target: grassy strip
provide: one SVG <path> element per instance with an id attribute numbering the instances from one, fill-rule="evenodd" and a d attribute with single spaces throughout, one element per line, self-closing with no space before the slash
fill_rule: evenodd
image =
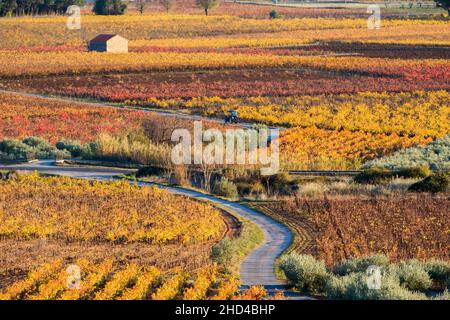
<path id="1" fill-rule="evenodd" d="M 249 220 L 242 218 L 238 217 L 242 224 L 242 228 L 241 235 L 236 238 L 230 240 L 231 244 L 233 256 L 227 266 L 228 270 L 232 273 L 238 275 L 240 270 L 240 265 L 247 255 L 260 245 L 264 238 L 263 232 L 261 230 L 257 225 Z"/>

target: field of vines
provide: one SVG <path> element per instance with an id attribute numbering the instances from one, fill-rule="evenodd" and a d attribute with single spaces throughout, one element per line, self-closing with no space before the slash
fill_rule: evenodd
<path id="1" fill-rule="evenodd" d="M 95 262 L 84 259 L 79 259 L 69 264 L 57 259 L 35 268 L 20 280 L 15 282 L 0 292 L 0 300 L 140 300 L 247 300 L 282 299 L 283 295 L 279 293 L 274 296 L 270 297 L 264 288 L 255 286 L 240 292 L 238 279 L 232 276 L 222 274 L 217 264 L 209 264 L 191 272 L 187 272 L 176 268 L 167 272 L 154 267 L 147 267 L 132 263 L 121 265 L 111 259 Z"/>
<path id="2" fill-rule="evenodd" d="M 228 299 L 237 296 L 239 282 L 234 278 L 224 278 L 220 273 L 217 265 L 211 264 L 190 272 L 177 269 L 166 271 L 153 267 L 146 267 L 131 263 L 121 266 L 111 259 L 106 259 L 97 263 L 86 259 L 79 259 L 70 264 L 65 263 L 61 260 L 54 260 L 33 269 L 22 279 L 15 282 L 3 290 L 0 294 L 0 300 L 144 300 L 167 300 L 178 299 L 191 300 L 214 299 Z"/>
<path id="3" fill-rule="evenodd" d="M 270 7 L 227 3 L 212 11 L 210 17 L 205 17 L 192 2 L 178 3 L 169 14 L 163 13 L 158 5 L 150 4 L 142 16 L 133 10 L 126 16 L 99 16 L 83 13 L 81 31 L 66 30 L 64 17 L 18 18 L 0 20 L 1 47 L 0 52 L 0 89 L 31 92 L 191 113 L 210 117 L 223 118 L 232 110 L 237 110 L 242 121 L 286 127 L 281 142 L 283 167 L 290 169 L 356 169 L 368 161 L 387 156 L 406 148 L 425 145 L 450 133 L 448 93 L 450 89 L 449 34 L 448 19 L 436 16 L 421 17 L 427 10 L 407 14 L 386 10 L 381 29 L 369 30 L 364 12 L 351 9 L 331 10 L 327 9 L 279 8 L 282 19 L 269 19 Z M 38 103 L 17 97 L 2 96 L 6 100 L 1 105 L 4 125 L 0 127 L 0 138 L 21 138 L 31 135 L 41 137 L 53 143 L 62 137 L 85 143 L 95 141 L 102 132 L 112 136 L 120 136 L 140 129 L 147 116 L 139 112 L 120 113 L 112 110 L 95 110 L 88 107 Z M 86 42 L 98 33 L 117 33 L 130 40 L 128 54 L 106 54 L 87 51 Z"/>
<path id="4" fill-rule="evenodd" d="M 27 136 L 39 136 L 53 143 L 61 139 L 71 139 L 78 140 L 82 142 L 91 142 L 101 133 L 106 133 L 118 135 L 140 128 L 144 120 L 151 116 L 138 111 L 124 111 L 108 108 L 98 108 L 88 105 L 67 103 L 63 102 L 53 101 L 13 94 L 0 93 L 0 139 L 9 138 L 21 139 Z"/>
<path id="5" fill-rule="evenodd" d="M 171 194 L 155 187 L 140 188 L 125 182 L 94 182 L 58 177 L 41 177 L 37 175 L 25 175 L 13 180 L 0 181 L 0 247 L 2 266 L 0 273 L 0 287 L 23 275 L 24 270 L 29 270 L 56 257 L 68 262 L 75 258 L 96 261 L 100 259 L 113 259 L 120 265 L 131 262 L 144 266 L 154 266 L 163 270 L 170 270 L 176 267 L 189 272 L 208 264 L 211 247 L 223 238 L 228 228 L 220 212 L 209 205 Z M 37 254 L 29 255 L 30 250 Z"/>
<path id="6" fill-rule="evenodd" d="M 69 101 L 51 100 L 26 95 L 0 92 L 0 141 L 6 138 L 13 139 L 22 139 L 28 136 L 37 136 L 46 140 L 51 143 L 66 139 L 87 143 L 95 141 L 100 135 L 105 134 L 115 137 L 120 137 L 131 132 L 140 132 L 149 123 L 156 123 L 166 127 L 165 131 L 169 131 L 179 127 L 192 128 L 192 121 L 190 120 L 158 115 L 150 112 L 146 112 L 116 108 L 103 107 L 81 102 L 73 103 Z M 167 132 L 162 138 L 153 133 L 153 139 L 158 141 L 163 140 L 170 140 L 171 132 Z M 205 127 L 210 127 L 213 123 L 205 122 Z"/>
<path id="7" fill-rule="evenodd" d="M 426 144 L 432 141 L 432 138 L 426 138 L 419 136 L 400 136 L 395 133 L 387 135 L 383 133 L 379 134 L 369 133 L 362 131 L 338 130 L 329 131 L 312 126 L 307 128 L 294 128 L 282 132 L 280 139 L 280 147 L 283 166 L 290 169 L 305 170 L 335 170 L 356 169 L 360 167 L 362 163 L 375 159 L 402 149 L 410 147 L 419 144 Z"/>
<path id="8" fill-rule="evenodd" d="M 328 197 L 324 199 L 313 200 L 298 198 L 264 204 L 260 209 L 278 219 L 285 221 L 296 229 L 298 234 L 306 233 L 311 241 L 308 253 L 314 253 L 319 259 L 323 259 L 328 265 L 333 265 L 345 259 L 376 254 L 385 254 L 395 261 L 416 258 L 420 260 L 435 258 L 449 261 L 448 231 L 449 227 L 448 213 L 450 209 L 450 200 L 445 197 L 435 197 L 427 195 L 397 195 L 389 197 Z"/>
<path id="9" fill-rule="evenodd" d="M 19 180 L 0 184 L 2 204 L 0 238 L 26 239 L 41 238 L 70 241 L 127 243 L 140 242 L 163 245 L 167 243 L 188 244 L 213 240 L 219 238 L 225 227 L 219 213 L 210 206 L 201 204 L 181 197 L 174 196 L 167 192 L 156 188 L 140 188 L 136 186 L 130 186 L 125 182 L 112 182 L 108 183 L 83 181 L 66 178 L 41 178 L 34 176 L 25 176 Z"/>
<path id="10" fill-rule="evenodd" d="M 120 17 L 107 17 L 87 15 L 83 16 L 84 31 L 72 32 L 66 28 L 66 17 L 43 17 L 38 20 L 28 18 L 6 19 L 1 21 L 0 36 L 6 40 L 1 44 L 1 48 L 17 48 L 41 45 L 80 44 L 99 33 L 108 33 L 115 32 L 123 35 L 131 40 L 150 39 L 158 39 L 182 37 L 217 36 L 235 36 L 251 34 L 290 32 L 295 32 L 299 34 L 303 31 L 312 30 L 341 29 L 361 29 L 368 33 L 366 19 L 362 18 L 337 18 L 333 17 L 321 18 L 302 17 L 291 19 L 268 19 L 268 9 L 266 19 L 244 18 L 223 14 L 209 18 L 201 15 L 179 14 L 169 14 L 131 15 L 124 19 Z M 427 20 L 390 19 L 384 22 L 384 27 L 402 27 L 438 25 L 445 26 L 446 21 Z M 28 27 L 19 33 L 17 26 L 26 23 Z"/>
<path id="11" fill-rule="evenodd" d="M 280 161 L 282 170 L 350 170 L 379 166 L 400 169 L 424 164 L 437 171 L 449 168 L 450 104 L 450 18 L 441 8 L 383 8 L 381 29 L 368 29 L 366 9 L 280 7 L 223 2 L 206 17 L 193 0 L 177 0 L 169 13 L 152 0 L 141 14 L 131 2 L 125 15 L 97 16 L 90 11 L 90 4 L 82 9 L 81 30 L 68 30 L 66 16 L 0 17 L 0 162 L 24 161 L 39 158 L 71 158 L 152 166 L 150 181 L 191 184 L 192 168 L 174 165 L 170 159 L 172 149 L 171 134 L 175 128 L 193 129 L 192 117 L 173 117 L 169 113 L 204 117 L 203 128 L 230 128 L 220 122 L 235 110 L 241 123 L 280 127 Z M 92 181 L 33 174 L 22 174 L 0 179 L 0 300 L 133 300 L 282 299 L 282 293 L 270 298 L 265 288 L 257 286 L 241 292 L 236 265 L 242 257 L 230 257 L 230 267 L 213 258 L 214 248 L 225 238 L 231 238 L 233 255 L 243 254 L 257 240 L 246 227 L 211 205 L 182 197 L 156 187 L 140 187 L 128 181 Z M 384 253 L 393 261 L 438 258 L 449 262 L 450 201 L 447 194 L 412 194 L 398 191 L 413 180 L 392 181 L 391 185 L 353 185 L 349 179 L 333 180 L 333 193 L 325 185 L 327 180 L 286 180 L 290 194 L 274 191 L 267 196 L 272 201 L 255 201 L 253 206 L 290 226 L 297 237 L 291 250 L 314 255 L 331 267 L 344 259 Z M 129 52 L 118 54 L 89 52 L 87 42 L 102 33 L 117 34 L 129 40 Z M 206 176 L 224 173 L 204 167 L 204 189 L 210 189 Z M 274 187 L 284 174 L 265 181 Z"/>

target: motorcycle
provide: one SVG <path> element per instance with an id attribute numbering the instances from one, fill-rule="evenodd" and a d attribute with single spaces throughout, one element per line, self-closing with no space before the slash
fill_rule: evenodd
<path id="1" fill-rule="evenodd" d="M 231 115 L 225 118 L 225 124 L 229 124 L 238 123 L 238 117 L 234 115 Z"/>

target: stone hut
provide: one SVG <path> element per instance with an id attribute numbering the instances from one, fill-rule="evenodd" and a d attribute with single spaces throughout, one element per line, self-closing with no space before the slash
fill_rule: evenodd
<path id="1" fill-rule="evenodd" d="M 118 35 L 114 34 L 101 34 L 89 41 L 88 47 L 89 51 L 103 52 L 118 53 L 128 53 L 128 40 Z"/>

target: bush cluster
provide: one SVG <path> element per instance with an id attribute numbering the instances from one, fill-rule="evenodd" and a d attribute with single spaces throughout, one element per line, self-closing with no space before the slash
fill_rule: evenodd
<path id="1" fill-rule="evenodd" d="M 0 142 L 0 159 L 5 160 L 19 160 L 21 161 L 39 159 L 46 159 L 70 157 L 72 155 L 66 150 L 60 150 L 46 141 L 40 138 L 34 137 L 27 137 L 22 140 L 23 141 L 6 139 Z"/>
<path id="2" fill-rule="evenodd" d="M 230 262 L 232 258 L 234 253 L 234 249 L 232 243 L 229 239 L 225 239 L 220 242 L 212 247 L 210 256 L 213 261 L 221 265 L 226 265 Z"/>
<path id="3" fill-rule="evenodd" d="M 388 258 L 381 255 L 350 259 L 343 261 L 332 268 L 327 268 L 324 263 L 309 255 L 301 255 L 292 253 L 282 257 L 279 266 L 291 285 L 307 293 L 320 294 L 331 299 L 366 300 L 415 300 L 438 299 L 449 299 L 448 288 L 450 268 L 450 264 L 444 261 L 432 260 L 425 262 L 414 260 L 402 261 L 396 264 L 390 263 Z M 372 266 L 376 266 L 380 270 L 378 286 L 374 288 L 369 285 L 370 275 L 368 268 Z M 430 294 L 432 288 L 440 291 Z"/>
<path id="4" fill-rule="evenodd" d="M 385 168 L 379 167 L 375 167 L 364 170 L 354 177 L 354 181 L 358 183 L 373 184 L 377 184 L 384 183 L 394 178 L 416 179 L 425 178 L 431 175 L 432 171 L 426 166 L 417 166 L 419 167 L 404 168 L 396 170 L 392 170 Z"/>
<path id="5" fill-rule="evenodd" d="M 410 186 L 408 190 L 415 192 L 429 192 L 434 193 L 445 192 L 448 190 L 450 182 L 449 175 L 448 173 L 443 172 L 441 173 L 437 173 L 430 176 L 421 181 L 418 182 Z"/>
<path id="6" fill-rule="evenodd" d="M 215 185 L 213 191 L 214 194 L 228 198 L 233 199 L 237 199 L 238 197 L 238 191 L 236 186 L 233 182 L 228 180 L 228 178 L 224 177 L 222 177 Z"/>
<path id="7" fill-rule="evenodd" d="M 280 269 L 283 271 L 287 278 L 297 289 L 306 291 L 312 293 L 318 293 L 324 290 L 326 284 L 329 280 L 330 276 L 324 262 L 316 260 L 312 255 L 300 255 L 293 253 L 282 257 L 280 263 Z"/>
<path id="8" fill-rule="evenodd" d="M 258 170 L 243 170 L 242 172 L 237 168 L 228 168 L 224 170 L 224 176 L 235 183 L 237 187 L 239 195 L 244 197 L 251 196 L 258 198 L 264 195 L 270 196 L 285 195 L 292 195 L 298 188 L 298 181 L 285 172 L 281 172 L 275 175 L 269 176 L 262 176 Z"/>

